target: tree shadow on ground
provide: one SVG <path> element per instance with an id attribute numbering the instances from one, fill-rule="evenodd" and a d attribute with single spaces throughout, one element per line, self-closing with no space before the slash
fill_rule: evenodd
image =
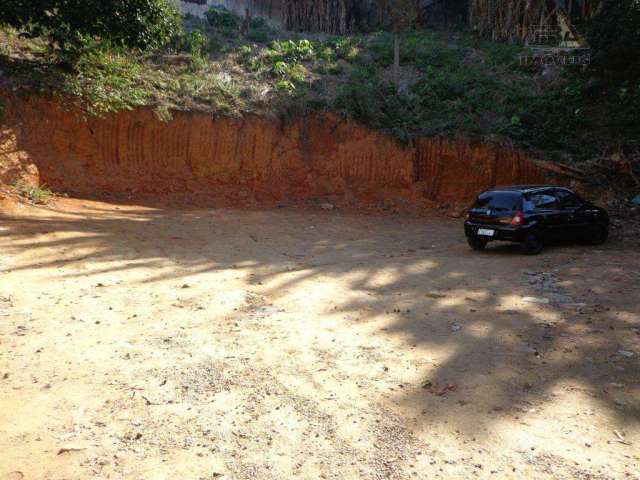
<path id="1" fill-rule="evenodd" d="M 343 315 L 345 329 L 356 328 L 374 337 L 390 337 L 424 353 L 420 384 L 408 385 L 396 392 L 395 402 L 401 407 L 420 411 L 424 423 L 446 420 L 464 433 L 475 435 L 498 420 L 545 404 L 555 398 L 565 402 L 568 394 L 587 395 L 623 424 L 640 423 L 640 354 L 640 305 L 637 301 L 638 260 L 614 244 L 599 251 L 578 246 L 559 247 L 540 257 L 527 257 L 511 246 L 498 247 L 479 254 L 468 250 L 457 222 L 385 216 L 375 217 L 290 210 L 266 211 L 200 210 L 185 211 L 124 207 L 101 208 L 97 206 L 65 211 L 41 209 L 36 216 L 1 215 L 0 245 L 6 254 L 18 256 L 28 252 L 31 261 L 12 265 L 11 271 L 60 269 L 46 281 L 80 275 L 63 271 L 65 265 L 84 263 L 83 277 L 99 279 L 101 275 L 152 268 L 155 274 L 137 280 L 142 284 L 192 277 L 215 271 L 230 270 L 245 274 L 246 282 L 274 302 L 303 286 L 310 293 L 337 278 L 349 285 L 343 297 L 329 300 L 325 311 Z M 552 298 L 550 304 L 524 304 L 525 296 Z M 630 359 L 619 353 L 622 349 L 637 353 Z M 475 409 L 467 408 L 472 395 Z"/>

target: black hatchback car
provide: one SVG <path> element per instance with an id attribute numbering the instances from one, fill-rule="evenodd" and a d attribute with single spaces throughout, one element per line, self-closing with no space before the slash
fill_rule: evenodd
<path id="1" fill-rule="evenodd" d="M 469 211 L 464 226 L 469 245 L 475 250 L 481 250 L 491 241 L 497 240 L 521 243 L 525 251 L 530 254 L 541 253 L 545 242 L 557 240 L 580 240 L 595 244 L 601 244 L 607 240 L 609 231 L 609 218 L 606 211 L 584 200 L 564 187 L 539 186 L 516 186 L 496 188 L 480 194 Z"/>

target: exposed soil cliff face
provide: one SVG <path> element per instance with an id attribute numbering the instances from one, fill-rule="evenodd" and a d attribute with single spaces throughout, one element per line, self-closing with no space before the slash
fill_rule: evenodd
<path id="1" fill-rule="evenodd" d="M 55 102 L 39 98 L 7 99 L 0 134 L 0 179 L 11 182 L 22 176 L 45 183 L 54 190 L 87 197 L 118 195 L 136 198 L 159 196 L 163 198 L 206 197 L 242 202 L 263 202 L 312 198 L 343 198 L 366 202 L 389 201 L 404 203 L 418 203 L 427 200 L 446 203 L 468 202 L 478 190 L 501 184 L 540 182 L 544 180 L 543 170 L 523 152 L 491 144 L 438 138 L 423 138 L 411 146 L 401 145 L 390 137 L 334 115 L 315 115 L 287 122 L 250 115 L 242 119 L 216 118 L 200 113 L 177 113 L 171 122 L 161 122 L 148 110 L 116 113 L 102 118 L 82 119 L 77 110 L 63 111 Z"/>

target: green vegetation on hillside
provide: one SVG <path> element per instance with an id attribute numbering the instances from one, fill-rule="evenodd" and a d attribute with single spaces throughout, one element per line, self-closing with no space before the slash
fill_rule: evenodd
<path id="1" fill-rule="evenodd" d="M 637 79 L 614 83 L 590 73 L 589 69 L 522 65 L 523 47 L 486 41 L 460 31 L 411 30 L 402 34 L 400 56 L 401 64 L 398 87 L 392 82 L 393 44 L 390 32 L 338 37 L 318 34 L 301 34 L 274 30 L 261 18 L 253 18 L 245 35 L 240 34 L 241 19 L 223 9 L 211 9 L 205 19 L 185 16 L 183 30 L 177 30 L 165 46 L 154 50 L 133 49 L 95 38 L 85 39 L 81 53 L 72 67 L 58 61 L 46 37 L 25 38 L 8 26 L 0 31 L 0 69 L 10 82 L 24 90 L 42 92 L 79 102 L 90 115 L 144 106 L 153 107 L 162 118 L 169 118 L 173 110 L 200 110 L 236 116 L 247 112 L 289 114 L 320 110 L 334 110 L 407 141 L 416 136 L 446 133 L 496 137 L 575 161 L 588 160 L 615 150 L 634 153 L 640 148 L 640 88 Z"/>
<path id="2" fill-rule="evenodd" d="M 0 24 L 20 29 L 23 34 L 29 38 L 44 38 L 48 41 L 51 53 L 56 53 L 66 60 L 72 60 L 84 51 L 86 46 L 96 39 L 110 42 L 115 45 L 144 49 L 163 47 L 180 28 L 180 16 L 174 3 L 170 0 L 28 0 L 3 0 L 0 10 Z"/>

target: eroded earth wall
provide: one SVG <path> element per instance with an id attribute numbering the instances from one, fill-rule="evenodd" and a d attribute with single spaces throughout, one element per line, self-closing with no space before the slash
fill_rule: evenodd
<path id="1" fill-rule="evenodd" d="M 182 198 L 186 196 L 219 198 L 234 202 L 262 202 L 312 198 L 343 198 L 362 202 L 393 201 L 412 203 L 428 200 L 441 203 L 467 203 L 479 190 L 501 184 L 536 183 L 544 180 L 543 170 L 523 152 L 494 144 L 436 137 L 421 139 L 410 146 L 402 145 L 390 137 L 334 115 L 319 114 L 288 121 L 256 116 L 240 118 L 213 117 L 205 113 L 175 113 L 172 121 L 162 122 L 149 110 L 125 111 L 99 118 L 84 118 L 76 109 L 64 110 L 54 101 L 38 97 L 21 98 L 13 97 L 4 100 L 4 114 L 0 124 L 0 180 L 11 182 L 24 178 L 46 184 L 55 191 L 92 198 L 114 195 L 131 199 L 147 197 Z"/>

